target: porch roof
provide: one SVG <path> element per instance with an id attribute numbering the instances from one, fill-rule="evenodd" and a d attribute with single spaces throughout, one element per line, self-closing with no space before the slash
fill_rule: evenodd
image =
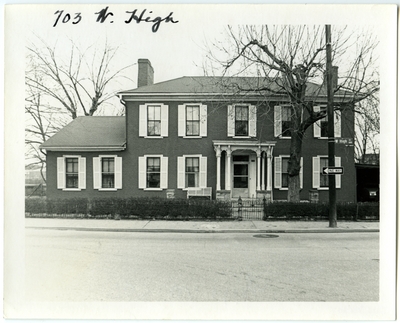
<path id="1" fill-rule="evenodd" d="M 272 151 L 277 141 L 266 141 L 262 142 L 254 140 L 255 141 L 237 140 L 214 140 L 213 145 L 217 155 L 221 153 L 221 151 L 228 151 L 233 152 L 239 150 L 250 150 L 256 152 L 258 156 L 264 150 L 268 155 L 272 155 Z"/>

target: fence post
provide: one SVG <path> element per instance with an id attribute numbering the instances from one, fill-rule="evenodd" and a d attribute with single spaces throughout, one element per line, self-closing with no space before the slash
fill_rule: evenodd
<path id="1" fill-rule="evenodd" d="M 266 204 L 266 198 L 264 194 L 263 201 L 263 211 L 264 219 L 268 218 L 267 217 Z"/>
<path id="2" fill-rule="evenodd" d="M 241 221 L 242 219 L 242 207 L 243 203 L 241 197 L 242 196 L 239 196 L 238 201 L 238 220 Z"/>

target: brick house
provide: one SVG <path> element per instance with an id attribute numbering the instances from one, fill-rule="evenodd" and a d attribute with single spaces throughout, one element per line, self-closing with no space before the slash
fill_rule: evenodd
<path id="1" fill-rule="evenodd" d="M 287 196 L 288 176 L 286 171 L 290 142 L 287 129 L 290 125 L 288 101 L 284 94 L 263 95 L 238 89 L 262 85 L 265 79 L 254 77 L 184 77 L 153 84 L 153 68 L 147 59 L 139 59 L 138 88 L 118 93 L 126 110 L 125 117 L 78 117 L 41 146 L 47 153 L 47 196 L 52 198 L 85 197 L 129 197 L 134 196 L 187 198 L 196 195 L 225 199 L 266 197 L 272 200 L 285 200 Z M 322 174 L 322 167 L 327 165 L 328 150 L 327 137 L 327 120 L 323 119 L 309 127 L 304 138 L 302 153 L 301 188 L 301 200 L 309 200 L 310 190 L 317 190 L 320 200 L 328 201 L 328 176 Z M 337 201 L 356 201 L 356 183 L 353 146 L 336 145 L 336 166 L 344 166 L 344 176 L 336 175 Z M 335 113 L 335 137 L 354 138 L 354 114 L 349 110 Z M 309 83 L 307 90 L 315 110 L 326 108 L 326 93 L 320 85 Z M 338 91 L 335 98 L 344 93 Z"/>

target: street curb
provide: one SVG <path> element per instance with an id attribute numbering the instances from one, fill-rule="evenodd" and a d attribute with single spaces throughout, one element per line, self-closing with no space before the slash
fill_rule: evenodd
<path id="1" fill-rule="evenodd" d="M 135 229 L 113 228 L 93 228 L 71 227 L 25 227 L 28 229 L 56 230 L 69 231 L 87 231 L 94 232 L 92 231 L 105 232 L 141 232 L 164 233 L 345 233 L 380 232 L 380 229 L 343 229 L 339 228 L 317 229 L 285 229 L 281 230 L 277 229 L 276 230 L 254 229 Z"/>

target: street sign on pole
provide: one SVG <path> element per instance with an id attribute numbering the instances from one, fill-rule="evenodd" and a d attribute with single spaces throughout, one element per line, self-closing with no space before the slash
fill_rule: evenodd
<path id="1" fill-rule="evenodd" d="M 354 143 L 353 138 L 335 138 L 335 143 L 337 144 L 354 145 Z"/>
<path id="2" fill-rule="evenodd" d="M 328 175 L 342 175 L 343 173 L 343 167 L 323 167 L 322 170 L 323 174 Z"/>

